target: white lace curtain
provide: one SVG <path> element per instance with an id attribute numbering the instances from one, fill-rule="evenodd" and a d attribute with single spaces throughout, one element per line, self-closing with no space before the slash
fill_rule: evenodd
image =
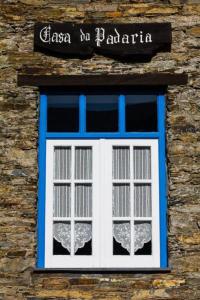
<path id="1" fill-rule="evenodd" d="M 85 244 L 86 243 L 92 239 L 92 224 L 90 223 L 76 222 L 74 228 L 74 254 L 79 248 L 83 248 Z M 57 222 L 53 224 L 53 237 L 54 237 L 56 241 L 60 242 L 62 246 L 70 252 L 71 252 L 71 223 Z"/>
<path id="2" fill-rule="evenodd" d="M 123 182 L 118 184 L 114 183 L 113 186 L 113 217 L 127 217 L 131 216 L 130 208 L 131 206 L 130 192 L 131 186 L 130 184 L 124 184 Z M 151 185 L 144 183 L 134 183 L 134 217 L 151 217 L 152 212 L 151 195 Z M 134 147 L 133 152 L 133 179 L 137 179 L 144 180 L 151 178 L 151 155 L 149 147 Z M 123 180 L 130 179 L 130 149 L 127 147 L 113 147 L 113 180 Z"/>
<path id="3" fill-rule="evenodd" d="M 113 234 L 116 241 L 122 245 L 122 247 L 126 249 L 130 254 L 131 252 L 131 233 L 130 222 L 123 222 L 119 223 L 114 223 L 113 226 Z M 151 239 L 151 224 L 149 223 L 144 222 L 144 223 L 135 224 L 134 227 L 134 232 L 133 236 L 134 242 L 134 253 L 138 250 L 143 248 L 144 244 L 150 241 Z"/>
<path id="4" fill-rule="evenodd" d="M 72 167 L 71 159 L 72 153 L 71 147 L 56 147 L 54 153 L 54 179 L 58 180 L 71 179 L 81 180 L 82 181 L 92 179 L 92 147 L 75 147 L 75 163 Z M 71 233 L 71 222 L 59 222 L 55 221 L 53 225 L 53 235 L 54 239 L 62 244 L 62 246 L 70 252 L 71 250 L 71 234 L 74 234 L 74 252 L 83 247 L 86 243 L 92 239 L 92 222 L 74 222 L 74 233 Z M 74 187 L 74 216 L 83 218 L 92 217 L 92 183 L 86 183 L 76 183 Z M 72 196 L 71 194 L 72 188 L 70 183 L 66 184 L 60 183 L 61 184 L 56 183 L 54 186 L 54 206 L 53 211 L 54 217 L 71 217 L 71 200 Z M 71 169 L 74 166 L 74 172 Z M 72 178 L 73 172 L 74 174 L 74 178 Z"/>
<path id="5" fill-rule="evenodd" d="M 90 147 L 76 147 L 75 152 L 75 179 L 92 179 L 92 148 Z M 72 169 L 71 162 L 71 151 L 72 151 L 70 147 L 55 147 L 54 156 L 55 165 L 54 166 L 54 179 L 70 179 L 71 177 L 71 167 Z"/>
<path id="6" fill-rule="evenodd" d="M 131 250 L 131 238 L 134 240 L 134 252 L 142 248 L 145 244 L 151 240 L 151 223 L 145 222 L 136 223 L 134 226 L 134 233 L 132 238 L 129 222 L 113 222 L 113 236 L 130 254 Z M 74 198 L 74 217 L 92 217 L 92 184 L 82 182 L 75 184 L 74 189 L 75 193 Z M 113 184 L 113 217 L 130 217 L 132 214 L 130 210 L 130 184 L 126 184 L 122 183 Z M 151 179 L 151 155 L 149 147 L 134 147 L 132 152 L 133 158 L 133 175 L 134 179 Z M 151 184 L 140 183 L 134 185 L 134 217 L 150 217 L 152 208 L 151 205 Z M 78 179 L 85 180 L 92 179 L 92 147 L 75 147 L 75 162 L 74 179 Z M 56 184 L 54 186 L 54 217 L 71 217 L 71 184 Z M 112 163 L 113 169 L 113 179 L 121 180 L 130 179 L 130 147 L 113 147 L 113 159 Z M 55 164 L 54 167 L 54 179 L 58 180 L 71 179 L 71 167 L 71 154 L 72 149 L 69 147 L 56 147 L 54 157 Z M 75 252 L 82 247 L 92 238 L 92 223 L 86 222 L 75 222 L 74 229 L 74 248 Z M 70 222 L 55 222 L 53 226 L 53 237 L 65 247 L 70 253 L 71 249 L 71 227 Z"/>
<path id="7" fill-rule="evenodd" d="M 86 243 L 92 239 L 92 223 L 77 222 L 75 223 L 74 246 L 74 253 L 80 248 L 84 247 L 85 243 Z M 113 223 L 113 235 L 116 241 L 121 244 L 123 248 L 125 248 L 130 254 L 131 250 L 131 237 L 130 222 L 122 222 L 120 223 Z M 134 226 L 134 253 L 139 249 L 143 248 L 144 244 L 150 242 L 152 234 L 151 231 L 151 224 L 146 222 L 142 223 L 136 224 Z M 71 250 L 71 224 L 62 222 L 55 222 L 53 228 L 53 235 L 56 240 L 62 244 L 62 246 L 70 252 Z"/>

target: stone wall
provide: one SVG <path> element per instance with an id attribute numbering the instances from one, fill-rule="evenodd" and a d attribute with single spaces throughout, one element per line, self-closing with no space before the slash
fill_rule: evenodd
<path id="1" fill-rule="evenodd" d="M 0 5 L 0 171 L 0 299 L 38 299 L 86 299 L 117 300 L 168 299 L 173 300 L 200 299 L 200 187 L 200 130 L 200 96 L 199 57 L 200 42 L 200 0 L 152 0 L 126 1 L 58 0 L 1 0 Z M 172 270 L 166 274 L 85 274 L 33 273 L 36 256 L 37 181 L 38 177 L 37 162 L 38 126 L 38 88 L 17 86 L 17 74 L 130 74 L 156 71 L 181 73 L 186 71 L 189 76 L 188 86 L 168 87 L 167 114 L 168 177 L 169 237 L 169 263 Z M 159 53 L 148 63 L 124 63 L 97 55 L 88 60 L 70 59 L 60 59 L 33 52 L 33 26 L 36 21 L 113 22 L 171 22 L 173 29 L 173 41 L 171 53 Z"/>

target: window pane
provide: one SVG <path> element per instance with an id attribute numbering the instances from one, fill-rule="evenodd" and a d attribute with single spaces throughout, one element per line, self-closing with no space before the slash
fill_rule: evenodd
<path id="1" fill-rule="evenodd" d="M 130 216 L 130 188 L 129 184 L 114 184 L 113 187 L 113 217 L 126 217 Z"/>
<path id="2" fill-rule="evenodd" d="M 54 179 L 59 180 L 66 179 L 70 179 L 71 177 L 71 148 L 69 147 L 55 147 L 54 150 Z"/>
<path id="3" fill-rule="evenodd" d="M 74 236 L 74 251 L 75 255 L 92 255 L 92 222 L 75 222 L 74 231 L 75 229 Z"/>
<path id="4" fill-rule="evenodd" d="M 149 184 L 135 184 L 134 189 L 134 213 L 135 217 L 151 217 L 152 213 L 151 193 L 151 185 Z"/>
<path id="5" fill-rule="evenodd" d="M 71 247 L 71 223 L 69 222 L 54 222 L 53 225 L 53 254 L 56 255 L 70 255 Z"/>
<path id="6" fill-rule="evenodd" d="M 130 177 L 130 151 L 129 147 L 113 147 L 113 169 L 113 178 L 116 179 L 129 179 Z"/>
<path id="7" fill-rule="evenodd" d="M 156 95 L 127 95 L 126 98 L 126 131 L 131 132 L 135 131 L 144 132 L 157 131 L 157 110 Z"/>
<path id="8" fill-rule="evenodd" d="M 53 213 L 54 217 L 70 217 L 71 215 L 71 188 L 69 184 L 55 184 L 54 187 L 54 196 L 53 209 Z"/>
<path id="9" fill-rule="evenodd" d="M 136 221 L 134 224 L 134 251 L 135 255 L 151 255 L 152 253 L 152 226 L 150 221 Z"/>
<path id="10" fill-rule="evenodd" d="M 114 132 L 118 131 L 118 96 L 116 95 L 88 95 L 87 98 L 86 126 L 86 130 L 90 132 Z"/>
<path id="11" fill-rule="evenodd" d="M 134 179 L 151 179 L 151 151 L 150 147 L 134 147 L 133 156 L 134 154 L 133 161 L 134 175 Z"/>
<path id="12" fill-rule="evenodd" d="M 92 148 L 90 147 L 76 147 L 75 152 L 75 179 L 92 179 Z"/>
<path id="13" fill-rule="evenodd" d="M 75 217 L 92 217 L 92 185 L 90 184 L 76 184 L 75 187 Z"/>
<path id="14" fill-rule="evenodd" d="M 47 131 L 50 132 L 78 132 L 79 130 L 79 96 L 77 95 L 49 95 L 48 98 L 48 102 L 47 123 Z"/>
<path id="15" fill-rule="evenodd" d="M 131 251 L 131 231 L 130 222 L 124 221 L 117 221 L 113 222 L 113 255 L 130 255 Z"/>

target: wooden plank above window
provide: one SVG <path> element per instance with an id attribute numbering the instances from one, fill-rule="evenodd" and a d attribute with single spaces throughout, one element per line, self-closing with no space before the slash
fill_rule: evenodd
<path id="1" fill-rule="evenodd" d="M 102 86 L 106 87 L 117 86 L 133 87 L 136 86 L 156 86 L 179 85 L 183 85 L 187 84 L 188 80 L 188 76 L 184 73 L 180 74 L 170 73 L 144 73 L 146 74 L 111 75 L 56 75 L 32 75 L 18 74 L 18 86 L 27 86 L 50 87 L 55 87 L 59 86 L 68 87 L 73 87 L 77 86 L 82 87 L 89 87 L 93 86 L 97 87 Z"/>

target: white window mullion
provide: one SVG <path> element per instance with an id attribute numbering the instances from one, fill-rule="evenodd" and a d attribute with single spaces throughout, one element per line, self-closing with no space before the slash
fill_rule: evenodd
<path id="1" fill-rule="evenodd" d="M 100 249 L 101 253 L 101 267 L 105 267 L 105 268 L 109 266 L 109 261 L 113 251 L 113 243 L 112 238 L 113 234 L 112 227 L 112 174 L 112 146 L 108 140 L 101 139 L 100 142 L 100 162 L 101 160 L 100 169 L 101 185 L 100 189 L 101 197 L 100 201 L 101 203 L 100 219 L 101 241 Z M 119 174 L 119 170 L 117 165 L 117 174 Z"/>
<path id="2" fill-rule="evenodd" d="M 99 266 L 102 267 L 103 267 L 104 262 L 107 260 L 107 251 L 106 253 L 107 247 L 103 247 L 103 245 L 105 245 L 107 243 L 106 234 L 104 234 L 105 227 L 105 223 L 103 223 L 101 224 L 102 217 L 102 213 L 101 213 L 104 209 L 106 212 L 107 208 L 106 206 L 105 191 L 100 187 L 104 186 L 105 182 L 105 177 L 103 176 L 103 172 L 107 173 L 106 172 L 106 165 L 104 171 L 103 169 L 103 162 L 105 159 L 104 154 L 105 156 L 105 150 L 106 149 L 102 148 L 106 146 L 102 143 L 104 141 L 100 139 L 99 142 L 98 149 L 99 147 L 99 163 L 100 161 L 99 168 L 99 201 L 100 199 L 99 206 L 99 225 L 100 223 L 99 230 L 99 238 L 100 236 L 99 243 L 100 249 L 101 249 L 99 253 Z M 106 213 L 105 216 L 107 215 Z M 106 223 L 106 218 L 105 221 Z"/>

